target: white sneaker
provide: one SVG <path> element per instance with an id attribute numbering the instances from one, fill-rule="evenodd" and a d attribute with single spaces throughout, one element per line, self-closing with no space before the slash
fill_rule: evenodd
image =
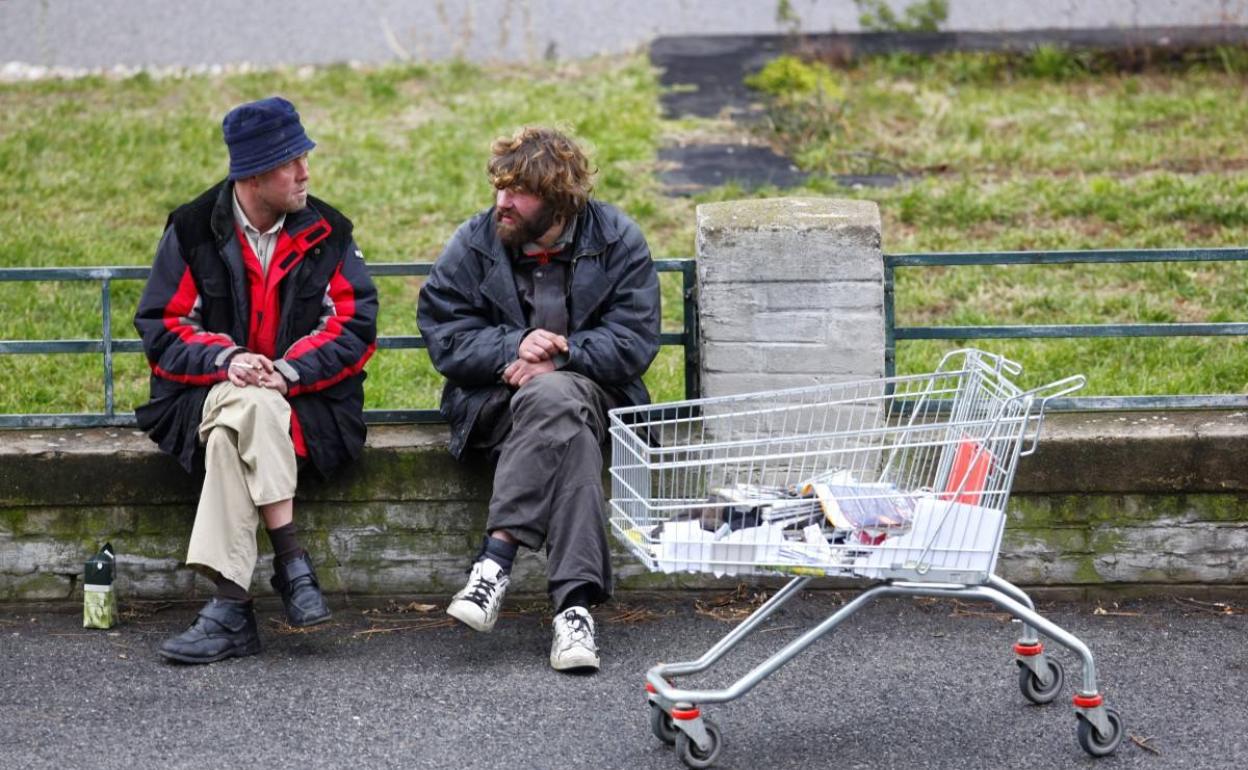
<path id="1" fill-rule="evenodd" d="M 554 635 L 550 656 L 550 661 L 553 668 L 559 671 L 596 671 L 600 665 L 593 618 L 585 607 L 573 606 L 557 614 L 553 620 Z"/>
<path id="2" fill-rule="evenodd" d="M 481 558 L 473 565 L 466 586 L 455 594 L 447 608 L 447 614 L 459 620 L 478 632 L 491 632 L 498 617 L 503 597 L 509 582 L 509 577 L 496 562 L 489 558 Z"/>

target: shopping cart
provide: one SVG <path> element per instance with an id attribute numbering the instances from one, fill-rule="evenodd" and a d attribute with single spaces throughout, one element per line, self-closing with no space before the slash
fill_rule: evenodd
<path id="1" fill-rule="evenodd" d="M 794 578 L 697 660 L 654 666 L 645 676 L 653 733 L 693 768 L 710 767 L 723 745 L 717 725 L 701 716 L 699 705 L 735 700 L 873 600 L 891 595 L 989 600 L 1022 621 L 1022 636 L 1014 646 L 1022 695 L 1036 704 L 1052 702 L 1062 691 L 1065 677 L 1061 663 L 1044 652 L 1038 633 L 1073 651 L 1083 660 L 1082 685 L 1074 697 L 1079 745 L 1092 756 L 1114 753 L 1124 735 L 1123 720 L 1098 691 L 1092 653 L 1078 638 L 1038 614 L 1025 592 L 993 574 L 1018 457 L 1034 452 L 1048 400 L 1081 389 L 1086 379 L 1077 375 L 1025 392 L 1008 380 L 1021 372 L 1019 364 L 989 353 L 967 348 L 947 354 L 933 373 L 612 410 L 611 525 L 618 538 L 652 571 L 710 573 L 716 575 L 790 575 Z M 707 670 L 812 580 L 824 576 L 880 581 L 725 689 L 684 689 L 674 679 Z"/>

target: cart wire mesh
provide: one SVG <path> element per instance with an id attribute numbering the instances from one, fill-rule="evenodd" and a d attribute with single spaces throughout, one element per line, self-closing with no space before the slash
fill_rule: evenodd
<path id="1" fill-rule="evenodd" d="M 775 574 L 884 578 L 972 584 L 985 582 L 993 571 L 1004 525 L 1006 505 L 1019 457 L 1033 451 L 1047 399 L 1081 388 L 1084 378 L 1077 376 L 1025 392 L 1008 379 L 1021 371 L 1016 363 L 982 351 L 967 349 L 946 354 L 935 372 L 612 410 L 612 466 L 611 527 L 618 537 L 651 571 L 712 573 L 716 575 Z"/>

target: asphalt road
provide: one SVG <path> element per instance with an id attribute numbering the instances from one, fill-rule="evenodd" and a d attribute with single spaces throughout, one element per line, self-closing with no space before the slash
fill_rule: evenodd
<path id="1" fill-rule="evenodd" d="M 261 66 L 357 61 L 370 63 L 460 57 L 481 61 L 530 61 L 547 57 L 574 58 L 632 50 L 660 35 L 712 35 L 786 32 L 791 26 L 778 20 L 776 0 L 475 0 L 469 2 L 380 0 L 346 3 L 336 0 L 309 0 L 257 3 L 252 0 L 27 0 L 0 0 L 0 61 L 73 68 L 128 66 L 159 67 L 249 63 Z M 1246 0 L 1133 0 L 1129 2 L 1085 2 L 1037 3 L 1030 0 L 952 0 L 946 29 L 963 30 L 1070 28 L 1243 23 L 1248 14 Z M 788 5 L 803 32 L 851 31 L 858 28 L 858 7 L 847 0 L 802 0 Z"/>
<path id="2" fill-rule="evenodd" d="M 83 630 L 77 606 L 0 606 L 0 764 L 7 768 L 289 767 L 520 768 L 680 768 L 677 757 L 650 735 L 642 690 L 643 672 L 656 662 L 696 657 L 732 626 L 699 611 L 692 594 L 674 598 L 631 597 L 599 610 L 604 668 L 591 678 L 560 675 L 548 669 L 549 624 L 540 603 L 509 612 L 491 636 L 439 623 L 440 609 L 428 613 L 336 604 L 334 621 L 309 633 L 280 628 L 276 605 L 264 605 L 260 618 L 266 650 L 260 655 L 199 668 L 166 664 L 155 654 L 159 641 L 191 620 L 195 604 L 132 606 L 123 624 L 111 632 Z M 735 702 L 703 709 L 724 731 L 720 768 L 1110 768 L 1228 768 L 1248 765 L 1247 615 L 1177 598 L 1103 607 L 1119 614 L 1096 614 L 1094 605 L 1042 604 L 1041 611 L 1083 639 L 1096 654 L 1102 689 L 1126 719 L 1128 738 L 1114 757 L 1093 761 L 1078 748 L 1068 695 L 1048 706 L 1030 706 L 1020 695 L 1010 649 L 1017 627 L 983 606 L 928 600 L 890 600 L 870 608 Z M 684 684 L 722 687 L 837 606 L 837 595 L 818 592 L 792 603 L 712 671 Z M 1063 652 L 1069 689 L 1079 670 L 1076 660 Z M 715 610 L 731 616 L 741 602 Z"/>

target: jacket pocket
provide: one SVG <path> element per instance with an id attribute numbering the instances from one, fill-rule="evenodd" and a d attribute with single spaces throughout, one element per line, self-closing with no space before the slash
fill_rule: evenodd
<path id="1" fill-rule="evenodd" d="M 199 279 L 198 284 L 200 295 L 200 320 L 202 328 L 208 331 L 234 335 L 234 304 L 227 278 L 220 276 L 211 276 Z"/>
<path id="2" fill-rule="evenodd" d="M 224 298 L 229 296 L 229 282 L 225 276 L 215 276 L 201 277 L 196 280 L 201 296 L 217 298 Z"/>

